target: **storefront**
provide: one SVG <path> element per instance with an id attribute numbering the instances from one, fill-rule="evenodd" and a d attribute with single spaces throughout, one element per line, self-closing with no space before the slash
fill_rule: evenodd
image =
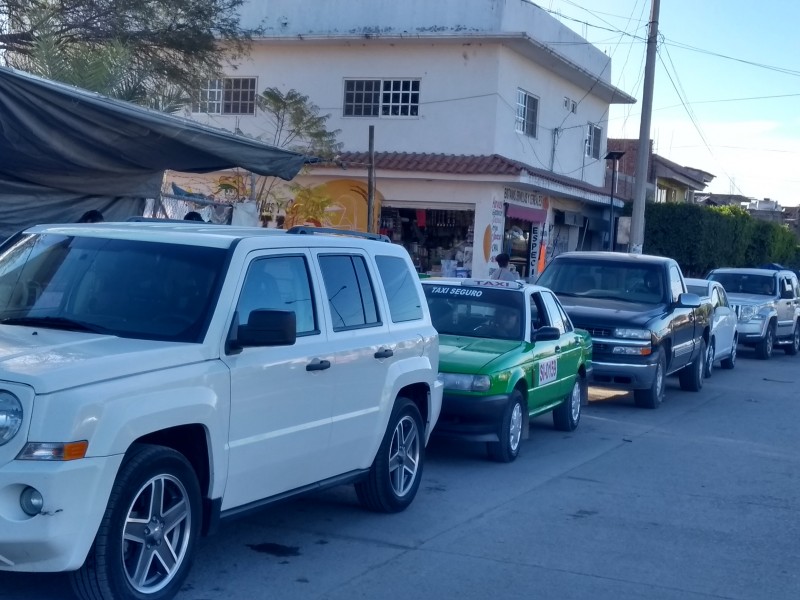
<path id="1" fill-rule="evenodd" d="M 544 194 L 505 187 L 504 192 L 504 205 L 503 242 L 502 251 L 509 255 L 510 261 L 520 277 L 527 278 L 540 271 L 540 259 L 544 258 L 547 246 L 546 237 L 548 217 L 549 200 Z"/>
<path id="2" fill-rule="evenodd" d="M 384 206 L 380 213 L 380 232 L 390 237 L 393 242 L 401 244 L 407 249 L 419 273 L 430 274 L 441 274 L 447 276 L 470 276 L 472 271 L 475 210 L 444 210 L 399 208 Z"/>

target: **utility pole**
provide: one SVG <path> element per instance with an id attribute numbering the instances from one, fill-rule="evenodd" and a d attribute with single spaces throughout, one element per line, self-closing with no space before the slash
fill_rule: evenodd
<path id="1" fill-rule="evenodd" d="M 367 232 L 374 232 L 374 199 L 375 177 L 375 163 L 374 140 L 374 125 L 369 125 L 369 147 L 367 197 Z"/>
<path id="2" fill-rule="evenodd" d="M 640 124 L 639 141 L 636 165 L 631 230 L 631 253 L 641 254 L 644 240 L 646 189 L 650 151 L 650 136 L 651 120 L 658 27 L 660 0 L 652 0 L 651 13 L 647 43 L 641 119 Z"/>

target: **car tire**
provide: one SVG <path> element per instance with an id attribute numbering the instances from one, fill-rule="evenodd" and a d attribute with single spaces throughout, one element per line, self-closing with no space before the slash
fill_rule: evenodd
<path id="1" fill-rule="evenodd" d="M 165 600 L 174 596 L 180 589 L 192 563 L 202 518 L 201 493 L 197 477 L 191 465 L 183 455 L 171 449 L 159 446 L 136 444 L 131 447 L 121 466 L 111 492 L 107 507 L 94 542 L 83 566 L 70 574 L 73 591 L 81 600 L 119 600 L 137 598 L 152 600 Z M 161 496 L 160 507 L 152 500 Z"/>
<path id="2" fill-rule="evenodd" d="M 713 371 L 713 367 L 715 359 L 715 342 L 714 338 L 712 338 L 706 349 L 706 354 L 704 362 L 704 377 L 709 379 L 712 375 Z"/>
<path id="3" fill-rule="evenodd" d="M 784 348 L 787 355 L 796 355 L 800 349 L 800 323 L 796 323 L 793 331 L 792 338 L 792 343 Z"/>
<path id="4" fill-rule="evenodd" d="M 355 488 L 360 504 L 367 509 L 376 512 L 393 513 L 405 510 L 412 502 L 419 488 L 424 462 L 425 448 L 423 422 L 418 408 L 414 402 L 404 397 L 397 397 L 385 434 L 376 456 L 365 479 L 356 483 Z"/>
<path id="5" fill-rule="evenodd" d="M 657 349 L 656 371 L 650 388 L 644 389 L 634 390 L 634 398 L 636 406 L 641 408 L 656 409 L 662 404 L 664 396 L 666 371 L 666 361 L 664 355 L 663 348 Z"/>
<path id="6" fill-rule="evenodd" d="M 486 443 L 489 457 L 496 462 L 507 463 L 514 461 L 519 455 L 522 437 L 522 431 L 525 421 L 524 415 L 525 403 L 522 393 L 516 388 L 511 395 L 505 409 L 498 433 L 499 441 Z"/>
<path id="7" fill-rule="evenodd" d="M 691 363 L 682 368 L 679 372 L 679 381 L 681 389 L 687 391 L 699 391 L 703 388 L 706 357 L 706 345 L 704 340 L 700 340 L 700 349 L 697 355 Z"/>
<path id="8" fill-rule="evenodd" d="M 587 386 L 585 378 L 577 375 L 571 391 L 561 404 L 558 405 L 552 412 L 554 427 L 560 431 L 574 431 L 580 422 L 582 401 L 585 395 Z"/>
<path id="9" fill-rule="evenodd" d="M 734 369 L 736 362 L 737 354 L 737 350 L 738 340 L 734 338 L 733 342 L 730 355 L 721 361 L 721 368 L 728 370 Z"/>
<path id="10" fill-rule="evenodd" d="M 756 357 L 761 360 L 767 360 L 771 358 L 774 352 L 775 330 L 775 326 L 774 322 L 770 322 L 763 340 L 756 344 L 755 349 Z"/>

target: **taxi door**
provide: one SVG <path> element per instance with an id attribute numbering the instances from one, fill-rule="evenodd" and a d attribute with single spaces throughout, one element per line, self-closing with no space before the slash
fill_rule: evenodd
<path id="1" fill-rule="evenodd" d="M 572 390 L 577 372 L 582 350 L 580 337 L 575 333 L 571 322 L 555 296 L 551 292 L 543 291 L 541 294 L 552 325 L 562 333 L 555 349 L 558 361 L 557 370 L 557 378 L 558 384 L 555 388 L 558 394 L 556 400 L 561 400 Z"/>
<path id="2" fill-rule="evenodd" d="M 531 338 L 534 342 L 532 348 L 532 373 L 531 378 L 532 388 L 529 392 L 529 412 L 538 412 L 541 408 L 553 404 L 555 400 L 561 398 L 559 390 L 559 367 L 558 354 L 560 350 L 560 340 L 545 340 L 535 341 L 536 330 L 544 326 L 553 326 L 541 292 L 532 292 L 530 299 L 531 327 Z"/>

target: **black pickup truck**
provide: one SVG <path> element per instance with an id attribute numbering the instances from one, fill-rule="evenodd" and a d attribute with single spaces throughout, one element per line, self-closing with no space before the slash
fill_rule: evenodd
<path id="1" fill-rule="evenodd" d="M 593 373 L 591 382 L 599 386 L 633 390 L 636 406 L 656 409 L 663 400 L 666 375 L 679 374 L 681 389 L 697 391 L 703 386 L 705 356 L 710 332 L 708 313 L 701 305 L 700 297 L 687 291 L 681 269 L 675 261 L 665 257 L 607 252 L 568 252 L 554 257 L 536 282 L 555 292 L 575 326 L 589 331 L 593 340 Z"/>

